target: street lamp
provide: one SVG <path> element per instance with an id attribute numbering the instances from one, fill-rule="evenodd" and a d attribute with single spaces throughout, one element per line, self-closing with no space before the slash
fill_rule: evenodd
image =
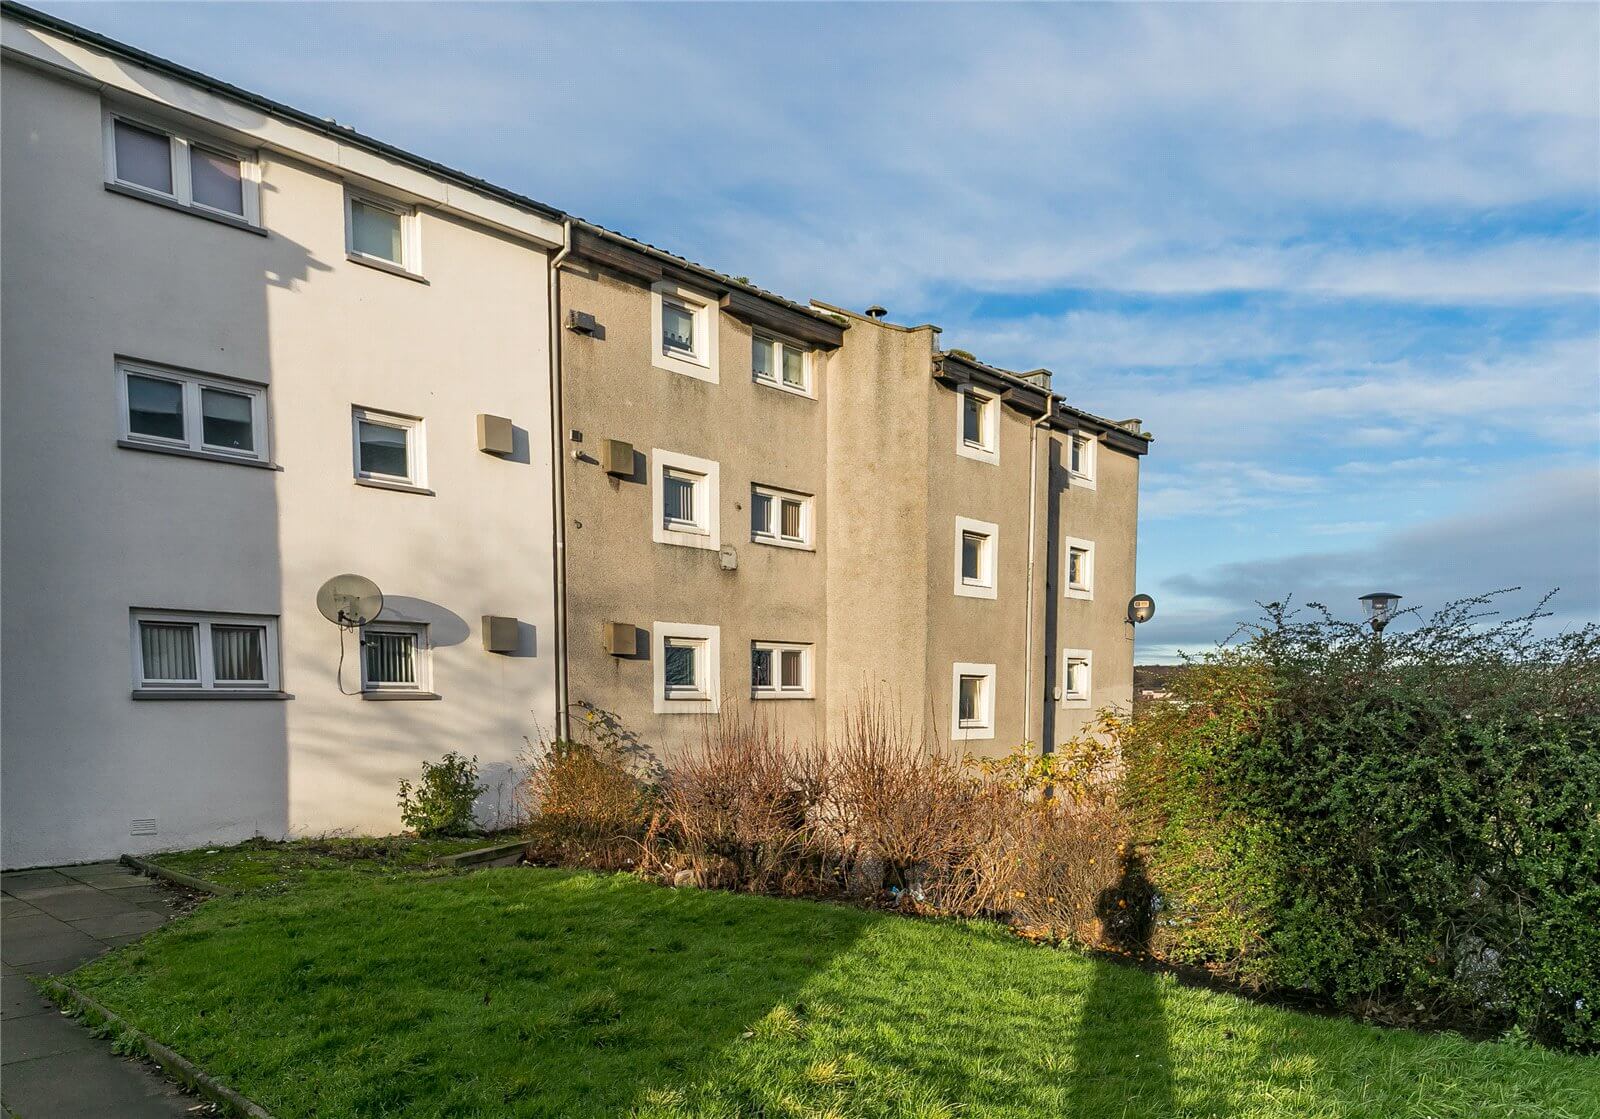
<path id="1" fill-rule="evenodd" d="M 1155 603 L 1153 597 L 1147 594 L 1140 593 L 1132 597 L 1128 604 L 1127 613 L 1128 621 L 1132 624 L 1139 624 L 1150 620 L 1155 612 Z"/>
<path id="2" fill-rule="evenodd" d="M 1380 634 L 1395 614 L 1401 596 L 1388 592 L 1374 592 L 1359 597 L 1367 616 L 1367 620 L 1375 634 Z"/>

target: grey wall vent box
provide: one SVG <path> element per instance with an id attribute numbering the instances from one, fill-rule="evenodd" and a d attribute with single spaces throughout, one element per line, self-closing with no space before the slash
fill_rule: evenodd
<path id="1" fill-rule="evenodd" d="M 513 453 L 513 426 L 510 418 L 480 413 L 477 417 L 478 447 L 483 452 L 498 455 L 509 455 Z"/>
<path id="2" fill-rule="evenodd" d="M 482 619 L 482 632 L 484 648 L 488 651 L 498 653 L 514 653 L 518 647 L 518 620 L 512 617 L 485 615 Z"/>
<path id="3" fill-rule="evenodd" d="M 624 477 L 631 477 L 634 471 L 634 449 L 632 444 L 621 440 L 607 439 L 602 445 L 601 461 L 606 474 Z"/>
<path id="4" fill-rule="evenodd" d="M 603 625 L 603 638 L 606 651 L 612 656 L 635 656 L 637 652 L 637 629 L 631 623 L 608 622 Z"/>
<path id="5" fill-rule="evenodd" d="M 574 332 L 587 335 L 593 335 L 597 328 L 596 320 L 593 314 L 576 310 L 569 310 L 567 318 L 567 328 Z"/>

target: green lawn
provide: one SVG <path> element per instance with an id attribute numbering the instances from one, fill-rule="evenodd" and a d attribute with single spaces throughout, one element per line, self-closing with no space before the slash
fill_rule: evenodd
<path id="1" fill-rule="evenodd" d="M 425 868 L 434 858 L 486 847 L 502 841 L 504 836 L 429 839 L 396 836 L 376 838 L 342 838 L 289 841 L 251 840 L 235 846 L 158 854 L 149 857 L 162 866 L 236 890 L 252 890 L 295 883 L 309 873 L 344 869 L 374 873 Z"/>
<path id="2" fill-rule="evenodd" d="M 627 877 L 509 867 L 466 874 L 307 873 L 290 889 L 209 901 L 193 915 L 76 972 L 73 983 L 286 1119 L 351 1117 L 696 1116 L 1025 1116 L 1121 1119 L 1162 1116 L 1297 1117 L 1600 1117 L 1600 1060 L 1301 1015 L 1177 985 L 1142 972 L 1022 942 L 994 926 L 908 920 L 846 907 L 651 886 Z"/>

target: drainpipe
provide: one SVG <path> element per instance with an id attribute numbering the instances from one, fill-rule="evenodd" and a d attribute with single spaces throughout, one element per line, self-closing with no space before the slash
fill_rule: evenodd
<path id="1" fill-rule="evenodd" d="M 1034 601 L 1037 507 L 1037 465 L 1036 439 L 1038 430 L 1052 418 L 1054 400 L 1050 398 L 1047 402 L 1045 413 L 1030 425 L 1029 459 L 1030 463 L 1029 495 L 1028 545 L 1024 655 L 1025 671 L 1024 717 L 1023 743 L 1031 740 L 1033 658 Z"/>
<path id="2" fill-rule="evenodd" d="M 564 480 L 565 446 L 562 400 L 562 331 L 560 316 L 559 270 L 572 251 L 574 222 L 568 219 L 563 222 L 562 249 L 551 259 L 549 270 L 550 392 L 553 490 L 552 494 L 555 688 L 556 695 L 555 736 L 560 742 L 568 739 L 567 598 Z"/>

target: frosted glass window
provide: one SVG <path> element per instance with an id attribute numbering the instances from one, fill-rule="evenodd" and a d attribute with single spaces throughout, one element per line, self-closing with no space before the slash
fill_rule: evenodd
<path id="1" fill-rule="evenodd" d="M 244 199 L 242 165 L 239 159 L 197 146 L 190 146 L 192 200 L 197 204 L 243 217 L 244 213 Z"/>
<path id="2" fill-rule="evenodd" d="M 783 382 L 788 386 L 801 389 L 805 388 L 804 363 L 804 353 L 786 345 L 783 349 L 783 368 L 782 372 Z"/>
<path id="3" fill-rule="evenodd" d="M 167 195 L 174 194 L 172 167 L 171 140 L 167 135 L 117 120 L 114 124 L 115 173 L 119 180 Z"/>
<path id="4" fill-rule="evenodd" d="M 353 198 L 350 202 L 351 227 L 351 244 L 353 252 L 403 265 L 403 219 L 399 213 Z"/>

